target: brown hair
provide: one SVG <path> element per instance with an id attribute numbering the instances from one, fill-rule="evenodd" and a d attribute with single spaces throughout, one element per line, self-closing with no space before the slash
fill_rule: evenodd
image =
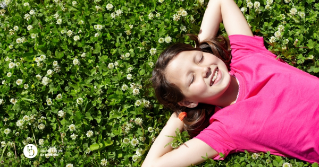
<path id="1" fill-rule="evenodd" d="M 196 44 L 196 48 L 188 44 L 179 43 L 171 45 L 162 52 L 158 59 L 156 63 L 155 68 L 152 73 L 152 78 L 151 78 L 157 99 L 161 103 L 172 110 L 178 115 L 179 113 L 184 111 L 187 112 L 187 116 L 183 119 L 184 125 L 184 130 L 187 130 L 191 137 L 195 137 L 201 131 L 209 125 L 209 120 L 211 116 L 214 112 L 215 106 L 207 104 L 199 103 L 197 107 L 193 108 L 188 108 L 177 104 L 186 98 L 181 92 L 181 90 L 174 84 L 169 82 L 165 77 L 165 70 L 170 61 L 178 54 L 184 51 L 189 51 L 196 50 L 204 52 L 211 53 L 216 56 L 224 62 L 229 70 L 229 65 L 231 60 L 231 56 L 229 48 L 229 43 L 227 39 L 221 35 L 216 38 L 207 41 L 199 42 L 197 35 L 188 35 Z"/>

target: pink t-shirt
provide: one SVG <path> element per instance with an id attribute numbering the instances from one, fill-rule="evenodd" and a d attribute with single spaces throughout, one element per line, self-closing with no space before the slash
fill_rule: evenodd
<path id="1" fill-rule="evenodd" d="M 247 151 L 252 152 L 265 152 L 270 151 L 271 154 L 295 158 L 310 162 L 319 162 L 319 79 L 288 64 L 276 59 L 276 55 L 273 54 L 266 49 L 263 43 L 263 38 L 256 36 L 232 35 L 229 36 L 232 52 L 232 58 L 230 74 L 235 76 L 239 82 L 239 94 L 236 103 L 219 110 L 210 118 L 210 125 L 195 137 L 205 142 L 218 152 L 227 155 L 230 153 Z M 219 155 L 214 160 L 222 159 Z"/>

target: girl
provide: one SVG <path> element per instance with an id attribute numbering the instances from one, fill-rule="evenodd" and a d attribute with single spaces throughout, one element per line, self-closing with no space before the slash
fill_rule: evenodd
<path id="1" fill-rule="evenodd" d="M 312 163 L 319 162 L 319 102 L 319 79 L 283 62 L 265 48 L 262 37 L 254 36 L 240 10 L 233 0 L 211 0 L 204 15 L 198 39 L 194 38 L 196 44 L 196 48 L 186 44 L 176 44 L 168 48 L 160 55 L 153 73 L 152 79 L 156 95 L 159 101 L 174 111 L 167 123 L 153 144 L 142 166 L 186 166 L 203 162 L 202 156 L 207 156 L 217 160 L 222 159 L 218 153 L 222 153 L 226 156 L 231 153 L 247 151 L 252 152 L 270 152 L 271 154 L 296 158 Z M 169 146 L 163 147 L 173 139 L 168 136 L 173 136 L 176 128 L 187 130 L 193 138 L 174 150 Z M 230 40 L 231 55 L 224 37 L 215 38 L 222 20 Z"/>

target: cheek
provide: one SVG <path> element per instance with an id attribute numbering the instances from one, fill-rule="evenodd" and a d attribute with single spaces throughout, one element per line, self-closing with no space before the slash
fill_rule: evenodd
<path id="1" fill-rule="evenodd" d="M 203 93 L 207 92 L 207 88 L 205 83 L 203 82 L 199 82 L 192 84 L 192 86 L 190 87 L 190 91 L 192 95 L 192 96 L 197 97 L 201 97 L 199 96 L 203 95 Z"/>

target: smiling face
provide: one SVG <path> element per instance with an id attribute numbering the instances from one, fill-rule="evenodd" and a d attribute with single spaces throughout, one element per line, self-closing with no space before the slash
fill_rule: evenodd
<path id="1" fill-rule="evenodd" d="M 165 71 L 165 75 L 167 79 L 170 83 L 174 83 L 176 86 L 180 88 L 183 94 L 187 99 L 183 99 L 190 102 L 211 104 L 216 105 L 217 100 L 227 89 L 230 83 L 231 79 L 227 67 L 223 61 L 217 57 L 212 54 L 200 51 L 184 51 L 175 56 L 169 63 Z"/>

